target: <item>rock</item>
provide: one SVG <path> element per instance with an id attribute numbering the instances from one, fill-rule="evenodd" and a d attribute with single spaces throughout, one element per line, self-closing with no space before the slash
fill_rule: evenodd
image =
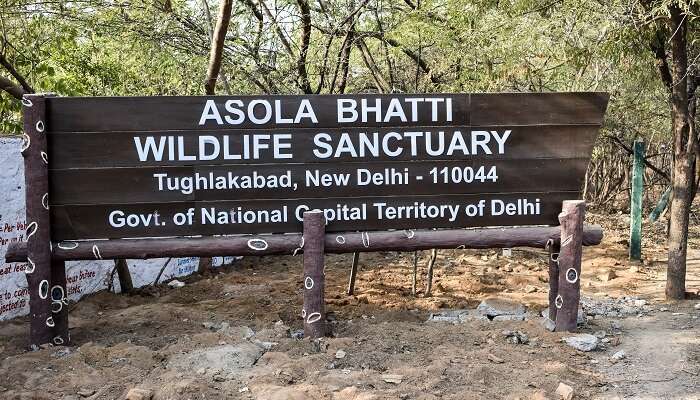
<path id="1" fill-rule="evenodd" d="M 538 288 L 532 285 L 527 285 L 524 290 L 526 294 L 527 293 L 532 293 L 537 292 Z"/>
<path id="2" fill-rule="evenodd" d="M 80 388 L 82 389 L 78 390 L 77 394 L 82 397 L 87 397 L 92 396 L 95 392 L 95 390 L 94 389 L 86 388 Z"/>
<path id="3" fill-rule="evenodd" d="M 586 323 L 586 313 L 585 313 L 583 308 L 579 307 L 577 315 L 577 325 L 582 325 Z M 549 308 L 545 308 L 541 313 L 541 316 L 548 318 L 549 314 Z"/>
<path id="4" fill-rule="evenodd" d="M 300 340 L 303 339 L 304 335 L 304 332 L 302 328 L 301 330 L 291 331 L 289 335 L 290 335 L 291 338 Z"/>
<path id="5" fill-rule="evenodd" d="M 624 350 L 620 350 L 612 355 L 610 359 L 611 361 L 611 362 L 615 363 L 622 360 L 622 359 L 626 358 L 626 355 Z"/>
<path id="6" fill-rule="evenodd" d="M 566 344 L 580 351 L 587 352 L 591 351 L 596 349 L 599 343 L 599 339 L 595 336 L 590 334 L 580 334 L 573 336 L 563 338 Z"/>
<path id="7" fill-rule="evenodd" d="M 189 353 L 175 355 L 168 364 L 168 367 L 190 373 L 193 371 L 198 371 L 202 368 L 208 371 L 223 371 L 226 373 L 236 372 L 242 369 L 251 367 L 263 354 L 263 349 L 253 343 L 246 342 L 235 345 L 226 345 L 195 350 Z"/>
<path id="8" fill-rule="evenodd" d="M 273 347 L 278 345 L 280 343 L 275 342 L 263 341 L 257 339 L 253 340 L 253 343 L 262 348 L 263 350 L 268 351 L 272 349 Z"/>
<path id="9" fill-rule="evenodd" d="M 698 303 L 694 305 L 694 309 L 696 310 L 700 310 L 700 303 Z"/>
<path id="10" fill-rule="evenodd" d="M 641 299 L 638 300 L 634 300 L 634 305 L 637 307 L 642 307 L 646 305 L 648 301 Z"/>
<path id="11" fill-rule="evenodd" d="M 492 320 L 497 322 L 510 321 L 524 321 L 526 318 L 526 314 L 520 314 L 518 315 L 502 315 L 494 316 Z"/>
<path id="12" fill-rule="evenodd" d="M 553 332 L 555 329 L 555 322 L 550 319 L 547 317 L 543 317 L 541 323 L 545 329 L 549 330 L 547 331 Z"/>
<path id="13" fill-rule="evenodd" d="M 572 400 L 574 392 L 573 388 L 570 386 L 561 382 L 560 382 L 555 392 L 559 396 L 561 400 Z"/>
<path id="14" fill-rule="evenodd" d="M 524 333 L 520 331 L 516 331 L 504 330 L 502 333 L 506 338 L 507 341 L 514 344 L 525 344 L 529 343 L 529 337 Z"/>
<path id="15" fill-rule="evenodd" d="M 342 359 L 346 357 L 346 352 L 342 350 L 338 350 L 337 352 L 336 350 L 335 357 L 337 359 Z"/>
<path id="16" fill-rule="evenodd" d="M 153 393 L 151 390 L 138 388 L 134 388 L 130 390 L 129 391 L 126 396 L 126 400 L 148 400 L 152 399 L 153 395 Z"/>
<path id="17" fill-rule="evenodd" d="M 634 266 L 634 265 L 630 267 L 629 270 L 632 273 L 638 273 L 640 270 L 638 266 Z"/>
<path id="18" fill-rule="evenodd" d="M 611 328 L 614 330 L 621 330 L 622 328 L 622 326 L 620 322 L 616 320 L 614 320 L 610 322 Z"/>
<path id="19" fill-rule="evenodd" d="M 498 357 L 493 354 L 489 353 L 487 357 L 489 361 L 499 364 L 504 363 L 504 360 Z"/>
<path id="20" fill-rule="evenodd" d="M 528 400 L 550 400 L 550 398 L 546 396 L 544 391 L 540 389 L 532 393 L 528 398 Z"/>
<path id="21" fill-rule="evenodd" d="M 400 384 L 404 378 L 404 376 L 403 375 L 395 374 L 382 374 L 381 379 L 385 382 L 395 384 Z"/>
<path id="22" fill-rule="evenodd" d="M 172 288 L 181 288 L 185 286 L 185 283 L 176 279 L 170 281 L 167 285 Z"/>
<path id="23" fill-rule="evenodd" d="M 443 322 L 456 324 L 474 320 L 489 320 L 486 316 L 481 314 L 474 310 L 462 309 L 457 310 L 450 310 L 431 313 L 427 321 L 428 322 Z"/>
<path id="24" fill-rule="evenodd" d="M 607 282 L 613 280 L 617 276 L 614 271 L 615 270 L 609 269 L 607 269 L 598 275 L 598 279 L 604 282 Z"/>
<path id="25" fill-rule="evenodd" d="M 607 334 L 604 330 L 600 330 L 595 332 L 594 335 L 600 339 L 603 339 L 606 335 Z"/>
<path id="26" fill-rule="evenodd" d="M 482 301 L 477 308 L 477 312 L 491 318 L 504 315 L 525 315 L 526 309 L 524 305 L 503 299 L 495 298 L 489 298 Z"/>

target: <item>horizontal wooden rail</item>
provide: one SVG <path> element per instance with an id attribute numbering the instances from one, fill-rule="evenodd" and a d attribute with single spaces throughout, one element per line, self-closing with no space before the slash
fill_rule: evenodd
<path id="1" fill-rule="evenodd" d="M 251 235 L 208 237 L 98 240 L 53 243 L 53 260 L 84 260 L 124 258 L 139 259 L 170 257 L 206 257 L 226 255 L 270 255 L 293 254 L 303 252 L 302 234 L 276 234 L 272 235 Z M 531 247 L 544 248 L 549 240 L 560 242 L 560 227 L 529 227 L 429 230 L 411 230 L 327 233 L 325 237 L 325 253 L 342 253 L 388 251 L 412 251 L 429 249 L 470 248 L 474 249 L 489 248 Z M 27 255 L 26 242 L 11 243 L 5 255 L 6 262 L 25 262 Z M 585 225 L 582 244 L 587 246 L 600 244 L 603 236 L 602 228 L 596 225 Z"/>

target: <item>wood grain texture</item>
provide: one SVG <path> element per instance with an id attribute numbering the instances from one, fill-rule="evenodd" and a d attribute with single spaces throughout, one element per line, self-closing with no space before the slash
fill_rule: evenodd
<path id="1" fill-rule="evenodd" d="M 324 248 L 325 242 L 325 220 L 323 214 L 320 210 L 313 210 L 303 214 L 303 279 L 303 302 L 302 317 L 304 321 L 304 337 L 315 339 L 326 336 L 325 303 L 325 264 Z"/>
<path id="2" fill-rule="evenodd" d="M 50 171 L 51 187 L 51 205 L 92 204 L 118 204 L 193 201 L 289 199 L 308 199 L 334 197 L 392 196 L 398 193 L 409 193 L 413 195 L 469 194 L 484 193 L 507 193 L 518 192 L 525 188 L 532 192 L 576 192 L 580 190 L 588 163 L 588 158 L 538 159 L 489 161 L 409 162 L 315 164 L 293 165 L 161 167 L 103 169 L 67 169 Z M 264 187 L 217 189 L 211 187 L 217 179 L 227 183 L 232 176 L 239 184 L 249 178 L 260 181 L 284 179 L 283 184 L 291 187 L 268 188 Z M 462 177 L 466 168 L 470 169 L 472 176 L 471 182 L 451 183 L 446 183 L 440 172 L 443 168 L 456 169 Z M 485 175 L 492 167 L 496 167 L 497 181 L 473 179 L 480 168 Z M 168 185 L 183 182 L 183 178 L 194 182 L 191 190 L 182 189 L 168 190 Z M 373 184 L 369 181 L 375 176 L 382 180 L 396 179 L 395 183 Z M 321 180 L 327 177 L 332 186 L 316 185 L 314 179 Z M 336 186 L 335 179 L 347 179 L 348 184 Z M 436 172 L 437 184 L 431 172 L 434 168 Z M 200 180 L 199 190 L 195 185 Z"/>
<path id="3" fill-rule="evenodd" d="M 185 149 L 196 148 L 198 137 L 203 132 L 191 130 L 173 132 L 161 131 L 149 133 L 139 132 L 89 132 L 49 134 L 49 149 L 52 156 L 51 169 L 162 166 L 213 165 L 239 165 L 273 163 L 279 165 L 293 163 L 333 163 L 353 161 L 359 162 L 465 160 L 535 159 L 542 158 L 589 158 L 598 132 L 598 126 L 583 125 L 506 126 L 501 128 L 490 126 L 456 126 L 449 129 L 417 125 L 407 129 L 391 127 L 369 128 L 355 127 L 328 129 L 291 129 L 265 130 L 257 129 L 243 132 L 247 135 L 259 134 L 270 135 L 275 133 L 292 134 L 291 140 L 293 159 L 276 160 L 267 152 L 260 153 L 260 159 L 248 160 L 223 160 L 223 154 L 218 159 L 209 161 L 168 161 L 167 152 L 164 159 L 156 162 L 151 157 L 146 161 L 141 162 L 135 149 L 134 136 L 145 142 L 146 136 L 154 136 L 157 140 L 166 135 L 182 136 Z M 342 133 L 347 133 L 354 143 L 359 143 L 359 137 L 365 133 L 373 138 L 375 132 L 381 137 L 391 132 L 418 131 L 431 132 L 436 141 L 440 130 L 445 132 L 446 147 L 457 129 L 467 138 L 472 130 L 495 130 L 501 134 L 506 130 L 511 130 L 507 143 L 507 153 L 485 156 L 481 154 L 466 156 L 458 152 L 453 155 L 429 156 L 425 150 L 426 142 L 424 137 L 417 137 L 416 142 L 417 151 L 414 157 L 408 150 L 395 157 L 376 157 L 368 155 L 353 158 L 346 154 L 326 159 L 318 159 L 310 149 L 315 148 L 313 138 L 316 133 L 327 133 L 331 138 L 330 143 L 337 144 Z M 228 138 L 231 155 L 240 149 L 243 139 L 241 132 L 232 130 L 204 132 L 223 143 L 224 138 Z M 409 146 L 412 142 L 406 137 L 403 144 Z M 439 142 L 435 141 L 432 145 L 437 150 Z"/>
<path id="4" fill-rule="evenodd" d="M 555 225 L 562 200 L 578 197 L 579 192 L 550 192 L 546 193 L 521 193 L 415 196 L 321 199 L 293 200 L 274 200 L 199 202 L 113 204 L 88 205 L 52 206 L 53 236 L 57 241 L 64 240 L 211 235 L 224 235 L 254 233 L 279 233 L 302 232 L 301 214 L 304 210 L 327 209 L 337 213 L 338 206 L 359 209 L 366 205 L 366 214 L 364 220 L 334 220 L 329 216 L 326 231 L 406 229 L 531 225 Z M 464 204 L 478 204 L 482 199 L 487 209 L 494 202 L 515 203 L 521 199 L 527 199 L 532 205 L 539 199 L 540 213 L 528 215 L 506 215 L 494 216 L 487 212 L 482 215 L 469 216 L 464 209 Z M 373 204 L 383 204 L 390 207 L 427 206 L 459 206 L 455 218 L 448 212 L 434 217 L 393 219 L 379 219 L 379 207 Z M 142 223 L 136 226 L 112 227 L 107 216 L 117 211 L 125 215 L 141 215 L 145 218 L 158 214 L 158 223 L 152 216 L 147 227 Z M 232 210 L 240 222 L 212 223 L 208 220 L 202 221 L 203 210 L 210 215 L 212 208 L 217 218 L 223 216 L 229 221 Z M 176 225 L 173 218 L 177 214 L 187 213 L 192 208 L 192 224 Z M 270 218 L 244 221 L 239 211 L 250 210 L 252 217 L 263 211 Z M 272 215 L 282 215 L 286 209 L 287 220 L 278 222 Z"/>
<path id="5" fill-rule="evenodd" d="M 55 321 L 51 312 L 51 299 L 50 295 L 52 278 L 50 240 L 51 221 L 48 206 L 48 198 L 49 186 L 46 129 L 46 98 L 42 95 L 25 95 L 23 105 L 23 119 L 25 138 L 25 144 L 23 148 L 26 195 L 27 238 L 26 242 L 28 267 L 26 276 L 29 290 L 30 326 L 30 347 L 34 349 L 45 343 L 52 343 Z"/>
<path id="6" fill-rule="evenodd" d="M 581 262 L 582 255 L 583 231 L 585 212 L 585 202 L 581 200 L 568 200 L 563 202 L 562 212 L 559 216 L 561 227 L 561 237 L 558 264 L 559 273 L 558 282 L 558 294 L 555 300 L 555 306 L 557 310 L 555 325 L 555 331 L 576 331 L 580 294 Z"/>
<path id="7" fill-rule="evenodd" d="M 85 260 L 125 258 L 138 259 L 169 257 L 206 257 L 224 254 L 235 255 L 272 255 L 293 254 L 301 245 L 301 233 L 294 234 L 262 235 L 245 235 L 214 237 L 168 238 L 152 239 L 124 239 L 54 242 L 53 259 L 64 260 Z M 425 230 L 404 231 L 348 232 L 326 233 L 324 249 L 326 253 L 337 254 L 343 253 L 389 251 L 416 251 L 436 248 L 441 249 L 469 248 L 476 249 L 524 247 L 544 248 L 550 240 L 557 244 L 561 237 L 561 230 L 559 226 L 551 227 L 531 227 Z M 26 242 L 9 244 L 5 257 L 6 262 L 26 262 L 27 251 Z M 595 225 L 586 225 L 583 231 L 583 245 L 590 246 L 600 244 L 603 236 L 602 227 Z M 254 249 L 249 244 L 262 239 L 268 246 L 263 250 Z"/>

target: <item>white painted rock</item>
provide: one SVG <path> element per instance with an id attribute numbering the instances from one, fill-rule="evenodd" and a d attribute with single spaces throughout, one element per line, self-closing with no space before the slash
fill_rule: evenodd
<path id="1" fill-rule="evenodd" d="M 185 286 L 185 283 L 176 279 L 174 279 L 168 283 L 168 286 L 172 288 L 181 288 Z"/>
<path id="2" fill-rule="evenodd" d="M 575 336 L 566 337 L 563 339 L 566 343 L 568 345 L 580 351 L 587 352 L 592 351 L 596 349 L 599 343 L 599 339 L 595 335 L 587 334 L 579 334 Z"/>

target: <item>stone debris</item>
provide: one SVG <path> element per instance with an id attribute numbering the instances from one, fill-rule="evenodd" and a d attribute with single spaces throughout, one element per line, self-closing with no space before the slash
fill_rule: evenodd
<path id="1" fill-rule="evenodd" d="M 626 358 L 626 354 L 624 350 L 619 350 L 619 351 L 613 354 L 610 359 L 611 362 L 615 363 L 622 360 Z"/>
<path id="2" fill-rule="evenodd" d="M 395 374 L 382 374 L 381 379 L 385 382 L 395 384 L 399 384 L 403 381 L 404 377 L 403 375 Z"/>
<path id="3" fill-rule="evenodd" d="M 185 283 L 176 279 L 170 281 L 167 285 L 172 288 L 181 288 L 185 286 Z"/>
<path id="4" fill-rule="evenodd" d="M 612 298 L 594 299 L 587 297 L 581 297 L 581 305 L 586 315 L 594 317 L 611 318 L 615 318 L 643 314 L 652 311 L 652 307 L 644 300 L 637 297 L 629 296 L 625 296 L 620 298 Z"/>
<path id="5" fill-rule="evenodd" d="M 505 330 L 501 332 L 506 338 L 507 341 L 513 344 L 528 344 L 530 340 L 528 336 L 524 333 L 520 331 L 515 331 Z"/>
<path id="6" fill-rule="evenodd" d="M 126 400 L 148 400 L 152 399 L 153 395 L 153 391 L 146 389 L 136 388 L 132 388 L 134 389 L 129 390 L 126 396 Z"/>
<path id="7" fill-rule="evenodd" d="M 214 375 L 218 372 L 222 371 L 224 376 L 229 373 L 236 373 L 242 369 L 251 367 L 262 355 L 264 351 L 261 347 L 249 342 L 245 342 L 235 345 L 228 345 L 206 348 L 175 356 L 168 364 L 167 367 L 187 372 L 194 371 L 198 371 L 203 368 Z"/>
<path id="8" fill-rule="evenodd" d="M 81 388 L 77 393 L 79 396 L 84 397 L 88 397 L 92 396 L 95 392 L 95 390 L 93 389 L 85 388 Z"/>
<path id="9" fill-rule="evenodd" d="M 584 333 L 573 336 L 563 338 L 564 342 L 568 345 L 580 351 L 587 352 L 595 350 L 599 344 L 599 340 L 596 336 L 589 334 Z"/>
<path id="10" fill-rule="evenodd" d="M 555 329 L 555 322 L 545 316 L 545 317 L 542 318 L 541 323 L 545 329 L 551 332 L 553 332 Z"/>
<path id="11" fill-rule="evenodd" d="M 570 386 L 564 383 L 560 382 L 555 392 L 559 397 L 562 400 L 572 400 L 573 398 L 574 393 L 574 389 Z"/>
<path id="12" fill-rule="evenodd" d="M 489 353 L 487 357 L 489 361 L 493 362 L 494 363 L 500 364 L 504 363 L 504 361 L 503 359 L 498 357 L 493 354 Z"/>
<path id="13" fill-rule="evenodd" d="M 614 279 L 617 275 L 615 274 L 614 270 L 610 269 L 608 269 L 602 272 L 597 276 L 600 281 L 604 282 L 608 282 Z"/>
<path id="14" fill-rule="evenodd" d="M 606 331 L 602 330 L 594 332 L 596 333 L 593 334 L 600 339 L 601 339 L 605 338 L 607 334 Z"/>
<path id="15" fill-rule="evenodd" d="M 335 357 L 337 359 L 342 359 L 346 357 L 346 352 L 342 350 L 338 350 L 337 352 L 336 350 Z"/>
<path id="16" fill-rule="evenodd" d="M 527 293 L 533 293 L 538 291 L 538 288 L 532 285 L 527 285 L 524 290 L 526 294 Z"/>
<path id="17" fill-rule="evenodd" d="M 585 313 L 583 308 L 579 307 L 577 315 L 577 325 L 584 325 L 586 322 L 586 313 Z M 548 320 L 549 312 L 549 308 L 545 308 L 541 313 L 541 316 L 547 318 Z"/>
<path id="18" fill-rule="evenodd" d="M 492 319 L 499 316 L 521 316 L 524 320 L 526 313 L 526 307 L 522 304 L 503 299 L 495 298 L 489 298 L 482 301 L 477 308 L 476 311 L 480 314 Z"/>
<path id="19" fill-rule="evenodd" d="M 700 310 L 700 303 L 698 303 L 694 305 L 694 309 L 696 310 Z"/>
<path id="20" fill-rule="evenodd" d="M 434 313 L 431 313 L 426 322 L 445 322 L 454 324 L 463 323 L 467 321 L 482 320 L 489 320 L 486 316 L 479 313 L 475 310 L 462 309 L 458 310 L 447 310 Z"/>

